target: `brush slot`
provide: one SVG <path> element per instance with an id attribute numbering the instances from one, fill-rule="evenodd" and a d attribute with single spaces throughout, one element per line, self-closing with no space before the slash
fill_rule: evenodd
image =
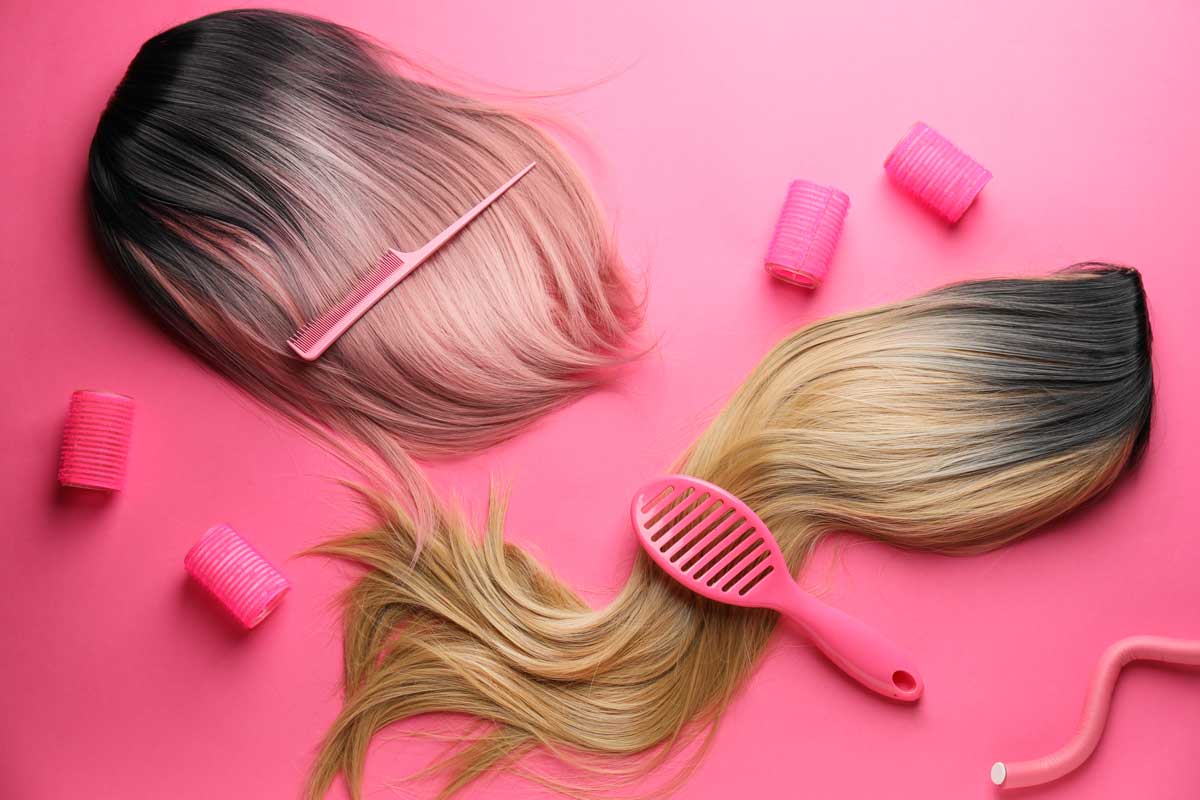
<path id="1" fill-rule="evenodd" d="M 674 563 L 701 541 L 711 534 L 719 527 L 723 524 L 735 513 L 733 509 L 725 509 L 712 523 L 703 528 L 701 532 L 689 540 L 675 552 L 670 555 L 670 562 Z M 718 501 L 720 507 L 723 501 Z"/>
<path id="2" fill-rule="evenodd" d="M 696 505 L 678 525 L 673 526 L 672 535 L 660 548 L 662 552 L 666 552 L 697 526 L 701 524 L 713 511 L 721 506 L 721 501 L 712 498 L 706 492 L 700 499 Z"/>
<path id="3" fill-rule="evenodd" d="M 736 556 L 726 563 L 716 572 L 711 576 L 707 583 L 709 587 L 714 586 L 738 564 L 763 543 L 762 538 L 757 538 L 746 547 L 737 553 Z"/>
<path id="4" fill-rule="evenodd" d="M 646 522 L 645 526 L 648 531 L 656 526 L 665 518 L 672 513 L 691 496 L 696 493 L 695 489 L 689 487 L 679 494 L 673 497 L 657 512 Z"/>
<path id="5" fill-rule="evenodd" d="M 710 570 L 750 537 L 756 531 L 752 526 L 742 533 L 719 553 L 705 564 L 691 576 L 698 581 Z"/>
<path id="6" fill-rule="evenodd" d="M 766 559 L 770 554 L 769 550 L 765 550 L 761 552 L 735 576 L 722 586 L 722 591 L 727 592 Z"/>
<path id="7" fill-rule="evenodd" d="M 761 581 L 774 571 L 774 565 L 769 565 L 738 590 L 737 595 L 744 596 L 756 586 Z"/>
<path id="8" fill-rule="evenodd" d="M 676 491 L 675 486 L 666 485 L 655 495 L 649 501 L 644 503 L 641 509 L 642 514 L 649 513 L 654 508 L 658 506 L 660 502 L 664 500 Z"/>
<path id="9" fill-rule="evenodd" d="M 743 516 L 733 516 L 729 524 L 718 533 L 699 550 L 693 554 L 681 568 L 685 572 L 690 572 L 693 567 L 702 560 L 715 548 L 741 527 L 746 521 Z"/>
<path id="10" fill-rule="evenodd" d="M 660 526 L 651 536 L 651 541 L 655 541 L 664 534 L 684 524 L 710 497 L 707 492 L 697 497 L 693 495 L 675 507 L 672 512 L 674 516 Z"/>

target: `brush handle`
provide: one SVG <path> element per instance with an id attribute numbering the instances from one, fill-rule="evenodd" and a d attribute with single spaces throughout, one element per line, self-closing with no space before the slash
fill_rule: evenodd
<path id="1" fill-rule="evenodd" d="M 875 630 L 861 621 L 808 595 L 794 584 L 794 590 L 784 594 L 774 607 L 804 630 L 821 651 L 843 671 L 877 693 L 896 700 L 912 702 L 921 697 L 925 685 L 911 657 Z"/>

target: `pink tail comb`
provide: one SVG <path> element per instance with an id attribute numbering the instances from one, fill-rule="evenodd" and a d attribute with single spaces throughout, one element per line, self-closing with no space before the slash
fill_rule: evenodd
<path id="1" fill-rule="evenodd" d="M 509 189 L 534 168 L 536 163 L 531 163 L 424 245 L 415 251 L 388 250 L 377 267 L 358 282 L 344 299 L 321 315 L 302 326 L 288 341 L 288 345 L 302 358 L 308 361 L 316 360 L 343 334 L 363 316 L 383 297 L 465 227 Z"/>
<path id="2" fill-rule="evenodd" d="M 909 702 L 920 699 L 924 684 L 910 657 L 861 621 L 810 596 L 793 581 L 782 552 L 764 522 L 738 498 L 712 483 L 682 475 L 669 475 L 650 482 L 636 492 L 631 507 L 632 520 L 644 550 L 670 577 L 698 594 L 720 603 L 778 610 L 802 628 L 822 652 L 847 674 L 882 696 Z"/>

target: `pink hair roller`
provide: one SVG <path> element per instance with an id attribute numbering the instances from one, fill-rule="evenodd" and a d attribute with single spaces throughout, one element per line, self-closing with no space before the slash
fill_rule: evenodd
<path id="1" fill-rule="evenodd" d="M 253 629 L 274 610 L 290 587 L 286 578 L 252 546 L 228 525 L 220 524 L 209 529 L 204 535 L 187 553 L 184 560 L 186 570 L 246 629 Z"/>
<path id="2" fill-rule="evenodd" d="M 1079 767 L 1088 759 L 1098 744 L 1106 722 L 1112 694 L 1122 668 L 1131 661 L 1142 660 L 1180 666 L 1200 667 L 1200 641 L 1154 636 L 1130 636 L 1111 645 L 1102 656 L 1093 674 L 1081 722 L 1075 736 L 1059 750 L 1042 758 L 1017 762 L 995 762 L 989 775 L 994 785 L 1005 788 L 1023 788 L 1047 783 L 1062 777 Z"/>
<path id="3" fill-rule="evenodd" d="M 65 486 L 88 489 L 114 491 L 122 489 L 125 483 L 128 455 L 132 431 L 135 404 L 131 398 L 115 393 L 80 390 L 71 395 L 60 454 L 58 481 Z"/>
<path id="4" fill-rule="evenodd" d="M 892 150 L 884 164 L 885 170 L 893 182 L 916 197 L 950 223 L 956 223 L 992 177 L 992 173 L 936 131 L 923 123 L 917 122 Z"/>
<path id="5" fill-rule="evenodd" d="M 794 180 L 790 185 L 768 251 L 765 264 L 767 272 L 780 280 L 811 289 L 818 287 L 826 276 L 835 249 L 841 234 L 850 203 L 847 195 L 837 189 L 802 180 Z"/>

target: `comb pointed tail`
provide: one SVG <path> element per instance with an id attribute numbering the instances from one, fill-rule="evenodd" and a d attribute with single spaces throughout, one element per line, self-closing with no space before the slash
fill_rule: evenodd
<path id="1" fill-rule="evenodd" d="M 404 254 L 404 260 L 414 266 L 418 265 L 434 253 L 457 234 L 536 166 L 536 162 L 531 162 L 505 183 L 461 216 L 442 231 L 417 250 Z"/>

